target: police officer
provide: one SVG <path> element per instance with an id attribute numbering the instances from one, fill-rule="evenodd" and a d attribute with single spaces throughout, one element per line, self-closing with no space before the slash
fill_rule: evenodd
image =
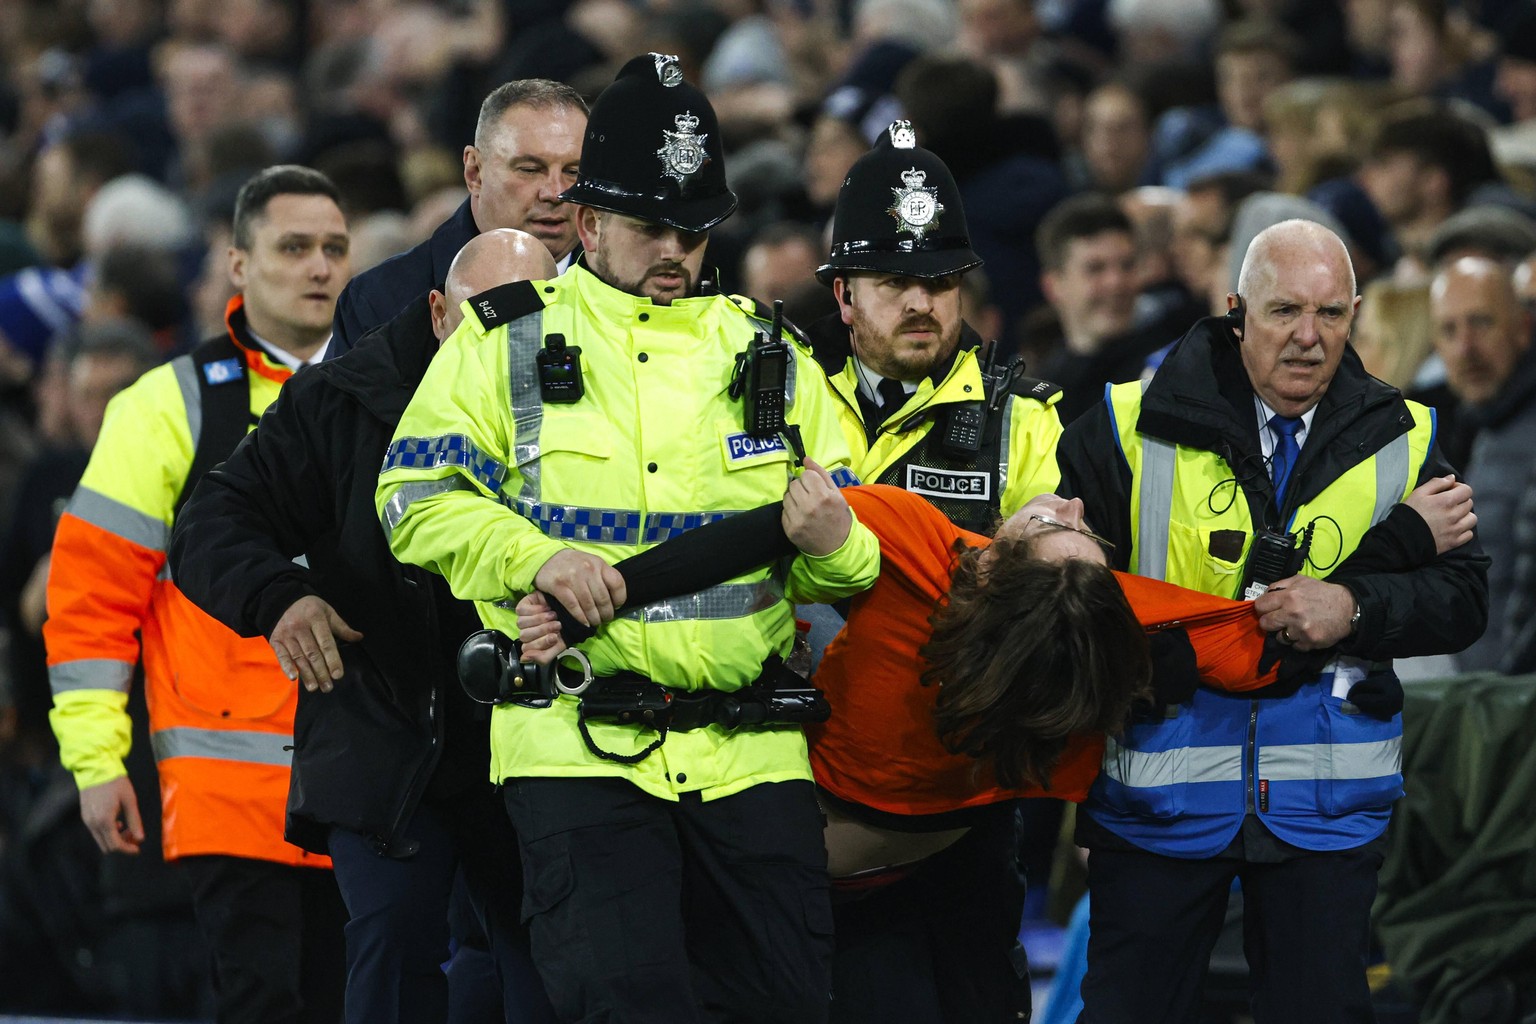
<path id="1" fill-rule="evenodd" d="M 436 357 L 403 417 L 379 478 L 378 509 L 396 556 L 445 574 L 455 593 L 475 600 L 483 622 L 515 636 L 515 601 L 535 588 L 553 594 L 591 625 L 610 619 L 624 587 L 610 563 L 700 523 L 781 497 L 799 446 L 838 473 L 850 461 L 832 405 L 808 353 L 767 333 L 740 305 L 708 291 L 703 261 L 709 230 L 733 212 L 714 110 L 669 56 L 647 53 L 628 62 L 591 112 L 577 183 L 562 196 L 574 204 L 584 256 L 557 280 L 503 286 L 469 300 L 473 312 Z M 806 1022 L 826 1019 L 832 930 L 824 852 L 803 734 L 789 723 L 725 729 L 711 716 L 720 695 L 769 677 L 793 640 L 792 600 L 829 600 L 864 589 L 878 572 L 878 545 L 857 525 L 843 542 L 781 569 L 763 568 L 686 598 L 649 605 L 608 623 L 583 649 L 595 679 L 579 697 L 542 691 L 499 706 L 492 714 L 492 779 L 502 784 L 522 853 L 533 955 L 560 1019 L 677 1022 L 713 1015 L 746 1021 Z M 790 486 L 793 507 L 814 520 L 840 516 L 830 477 L 809 466 Z M 652 725 L 616 722 L 619 712 L 636 715 L 648 699 Z M 743 353 L 749 370 L 732 386 Z M 781 403 L 787 429 L 772 428 Z"/>
<path id="2" fill-rule="evenodd" d="M 961 276 L 983 264 L 970 247 L 965 211 L 951 172 L 935 154 L 917 146 L 910 123 L 898 120 L 851 169 L 841 189 L 834 216 L 831 255 L 816 276 L 833 289 L 840 311 L 813 324 L 809 331 L 817 358 L 837 394 L 844 429 L 856 457 L 854 468 L 863 482 L 892 484 L 923 495 L 960 526 L 989 534 L 999 515 L 1011 514 L 1030 498 L 1056 487 L 1055 445 L 1062 429 L 1053 407 L 1061 395 L 1054 385 L 1022 376 L 1020 365 L 983 374 L 982 340 L 961 318 Z"/>
<path id="3" fill-rule="evenodd" d="M 1067 430 L 1061 445 L 1062 493 L 1082 498 L 1113 547 L 1114 566 L 1222 596 L 1257 595 L 1253 609 L 1277 643 L 1326 654 L 1327 667 L 1300 686 L 1256 700 L 1197 689 L 1189 700 L 1132 719 L 1122 735 L 1110 738 L 1102 770 L 1078 818 L 1078 842 L 1090 848 L 1091 934 L 1081 1022 L 1183 1022 L 1197 1017 L 1204 972 L 1234 878 L 1241 880 L 1255 1021 L 1369 1021 L 1373 1019 L 1365 972 L 1370 912 L 1392 803 L 1402 794 L 1400 690 L 1389 659 L 1461 650 L 1486 624 L 1488 562 L 1475 538 L 1408 571 L 1361 574 L 1340 585 L 1320 578 L 1357 548 L 1364 534 L 1419 484 L 1452 472 L 1438 449 L 1431 412 L 1368 375 L 1347 341 L 1358 301 L 1348 253 L 1337 235 L 1315 222 L 1291 219 L 1260 232 L 1247 250 L 1227 316 L 1199 321 L 1171 352 L 1151 384 L 1121 384 Z M 1303 559 L 1286 538 L 1311 531 L 1310 559 Z"/>
<path id="4" fill-rule="evenodd" d="M 1023 376 L 1021 364 L 984 367 L 982 339 L 961 318 L 961 277 L 983 263 L 971 248 L 962 198 L 945 163 L 917 144 L 910 123 L 898 120 L 851 169 L 838 196 L 830 257 L 816 276 L 833 289 L 840 311 L 811 325 L 816 361 L 830 382 L 861 480 L 894 485 L 921 495 L 961 527 L 989 535 L 1001 518 L 1057 486 L 1056 445 L 1062 429 L 1054 407 L 1061 397 L 1055 385 Z M 1014 803 L 1002 801 L 932 822 L 932 829 L 969 829 L 955 844 L 929 857 L 909 877 L 834 903 L 837 927 L 834 1021 L 961 1021 L 1009 1019 L 1028 1008 L 1028 980 L 1015 939 L 1025 897 L 1014 862 Z M 1024 801 L 1028 832 L 1042 839 L 1041 874 L 1047 874 L 1061 811 L 1059 801 Z M 829 608 L 803 608 L 802 615 L 816 625 L 812 642 L 823 643 L 842 622 Z M 830 795 L 822 794 L 830 813 L 869 817 L 867 808 L 833 807 Z"/>

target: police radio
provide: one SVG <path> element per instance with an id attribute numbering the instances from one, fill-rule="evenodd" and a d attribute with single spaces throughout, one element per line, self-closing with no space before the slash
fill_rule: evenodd
<path id="1" fill-rule="evenodd" d="M 1288 534 L 1266 529 L 1256 536 L 1246 566 L 1243 600 L 1254 600 L 1266 593 L 1271 585 L 1300 571 L 1309 551 L 1314 527 L 1310 523 L 1298 534 Z"/>
<path id="2" fill-rule="evenodd" d="M 1023 360 L 1016 357 L 1008 366 L 998 369 L 996 358 L 996 341 L 988 341 L 982 358 L 980 370 L 983 382 L 983 400 L 956 404 L 947 406 L 939 433 L 940 443 L 945 453 L 955 458 L 965 460 L 973 459 L 980 453 L 985 435 L 988 417 L 999 411 L 1014 378 L 1022 372 Z"/>
<path id="3" fill-rule="evenodd" d="M 775 300 L 770 334 L 757 333 L 746 351 L 736 355 L 736 366 L 729 392 L 731 398 L 744 398 L 744 429 L 753 438 L 765 439 L 779 436 L 786 428 L 785 396 L 789 362 L 793 356 L 789 345 L 782 338 L 783 300 Z"/>
<path id="4" fill-rule="evenodd" d="M 580 359 L 581 349 L 575 346 L 567 346 L 564 334 L 552 333 L 544 337 L 544 345 L 535 357 L 542 400 L 547 403 L 567 404 L 577 402 L 585 393 Z"/>

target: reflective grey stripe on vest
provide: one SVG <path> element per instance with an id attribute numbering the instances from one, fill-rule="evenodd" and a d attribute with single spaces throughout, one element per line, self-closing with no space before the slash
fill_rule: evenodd
<path id="1" fill-rule="evenodd" d="M 1371 525 L 1381 523 L 1390 512 L 1393 506 L 1401 501 L 1409 480 L 1410 467 L 1409 462 L 1410 452 L 1408 434 L 1404 433 L 1391 441 L 1376 454 L 1376 501 Z"/>
<path id="2" fill-rule="evenodd" d="M 1310 781 L 1320 779 L 1345 780 L 1378 778 L 1399 774 L 1401 770 L 1401 737 L 1386 740 L 1355 743 L 1274 745 L 1259 747 L 1258 778 L 1271 781 Z"/>
<path id="3" fill-rule="evenodd" d="M 1138 560 L 1137 575 L 1165 579 L 1168 538 L 1168 524 L 1171 516 L 1176 454 L 1176 447 L 1163 440 L 1147 437 L 1143 439 L 1142 472 L 1140 483 L 1140 504 L 1137 542 Z M 1401 500 L 1408 483 L 1410 450 L 1407 433 L 1392 440 L 1375 455 L 1376 494 L 1372 525 L 1380 523 Z"/>
<path id="4" fill-rule="evenodd" d="M 1000 505 L 1009 480 L 1009 473 L 1011 430 L 1014 401 L 1014 395 L 1010 392 L 1006 397 L 1000 411 L 1001 420 L 1000 427 L 997 472 L 998 489 L 996 502 Z"/>
<path id="5" fill-rule="evenodd" d="M 1146 789 L 1169 786 L 1178 783 L 1242 782 L 1242 747 L 1238 745 L 1198 747 L 1180 747 L 1158 752 L 1139 751 L 1121 746 L 1112 736 L 1106 739 L 1102 768 L 1103 774 L 1127 787 Z"/>
<path id="6" fill-rule="evenodd" d="M 1137 552 L 1137 575 L 1162 580 L 1166 575 L 1167 553 L 1176 464 L 1176 449 L 1173 444 L 1157 438 L 1145 437 L 1142 443 L 1142 467 L 1139 488 L 1140 503 L 1136 544 Z"/>
<path id="7" fill-rule="evenodd" d="M 659 601 L 621 613 L 620 618 L 639 619 L 647 623 L 698 620 L 715 620 L 743 618 L 772 607 L 783 599 L 783 587 L 780 581 L 771 577 L 754 583 L 721 584 L 692 594 Z"/>
<path id="8" fill-rule="evenodd" d="M 84 659 L 48 666 L 48 673 L 51 693 L 56 694 L 77 690 L 96 689 L 127 693 L 130 689 L 134 668 L 133 663 L 110 659 Z"/>
<path id="9" fill-rule="evenodd" d="M 474 490 L 473 484 L 457 472 L 441 480 L 407 482 L 399 486 L 385 504 L 382 523 L 387 540 L 391 538 L 393 531 L 403 519 L 409 506 L 415 501 L 427 497 L 456 490 Z"/>
<path id="10" fill-rule="evenodd" d="M 75 492 L 66 509 L 71 514 L 82 520 L 139 546 L 158 552 L 165 550 L 169 529 L 160 519 L 146 514 L 90 488 L 81 486 Z"/>
<path id="11" fill-rule="evenodd" d="M 537 503 L 541 493 L 539 458 L 543 411 L 542 395 L 538 379 L 536 357 L 542 342 L 542 312 L 528 314 L 508 324 L 509 403 L 514 422 L 513 462 L 521 478 L 520 499 Z"/>
<path id="12" fill-rule="evenodd" d="M 200 437 L 202 422 L 201 392 L 197 378 L 197 369 L 191 355 L 183 355 L 171 361 L 171 365 L 174 371 L 184 402 L 190 438 L 190 446 L 195 455 Z"/>
<path id="13" fill-rule="evenodd" d="M 291 735 L 251 731 L 237 731 L 179 727 L 154 732 L 151 737 L 152 749 L 157 762 L 177 757 L 195 757 L 238 762 L 286 766 L 291 764 L 293 739 Z"/>

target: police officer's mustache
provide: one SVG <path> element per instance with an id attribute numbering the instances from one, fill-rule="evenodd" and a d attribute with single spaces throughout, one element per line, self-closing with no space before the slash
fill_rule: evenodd
<path id="1" fill-rule="evenodd" d="M 898 331 L 903 333 L 921 331 L 927 331 L 936 334 L 942 333 L 939 323 L 931 317 L 924 315 L 915 315 L 902 320 L 898 327 Z"/>

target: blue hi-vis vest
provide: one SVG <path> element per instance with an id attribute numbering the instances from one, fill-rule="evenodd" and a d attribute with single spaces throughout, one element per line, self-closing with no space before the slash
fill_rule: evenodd
<path id="1" fill-rule="evenodd" d="M 1391 667 L 1341 655 L 1289 697 L 1257 699 L 1200 688 L 1191 701 L 1134 721 L 1120 737 L 1108 740 L 1101 772 L 1084 807 L 1105 828 L 1142 848 L 1173 857 L 1198 858 L 1216 855 L 1234 839 L 1246 813 L 1255 813 L 1280 839 L 1302 848 L 1323 851 L 1355 848 L 1382 833 L 1393 801 L 1402 795 L 1400 715 L 1386 721 L 1361 713 L 1343 697 L 1354 683 L 1373 673 L 1391 673 Z M 1174 445 L 1136 432 L 1143 385 L 1134 383 L 1108 388 L 1107 396 L 1121 451 L 1132 473 L 1131 514 L 1136 573 L 1214 594 L 1236 597 L 1254 530 L 1247 501 L 1239 491 L 1230 502 L 1207 502 L 1217 485 L 1233 486 L 1231 470 L 1217 453 Z M 1414 421 L 1410 429 L 1334 480 L 1323 492 L 1297 510 L 1285 528 L 1292 531 L 1316 521 L 1312 555 L 1329 568 L 1353 551 L 1364 534 L 1411 491 L 1433 441 L 1434 415 L 1422 406 L 1408 402 Z M 1212 554 L 1211 534 L 1237 530 L 1246 540 L 1234 561 Z M 1303 572 L 1320 576 L 1310 562 Z"/>

